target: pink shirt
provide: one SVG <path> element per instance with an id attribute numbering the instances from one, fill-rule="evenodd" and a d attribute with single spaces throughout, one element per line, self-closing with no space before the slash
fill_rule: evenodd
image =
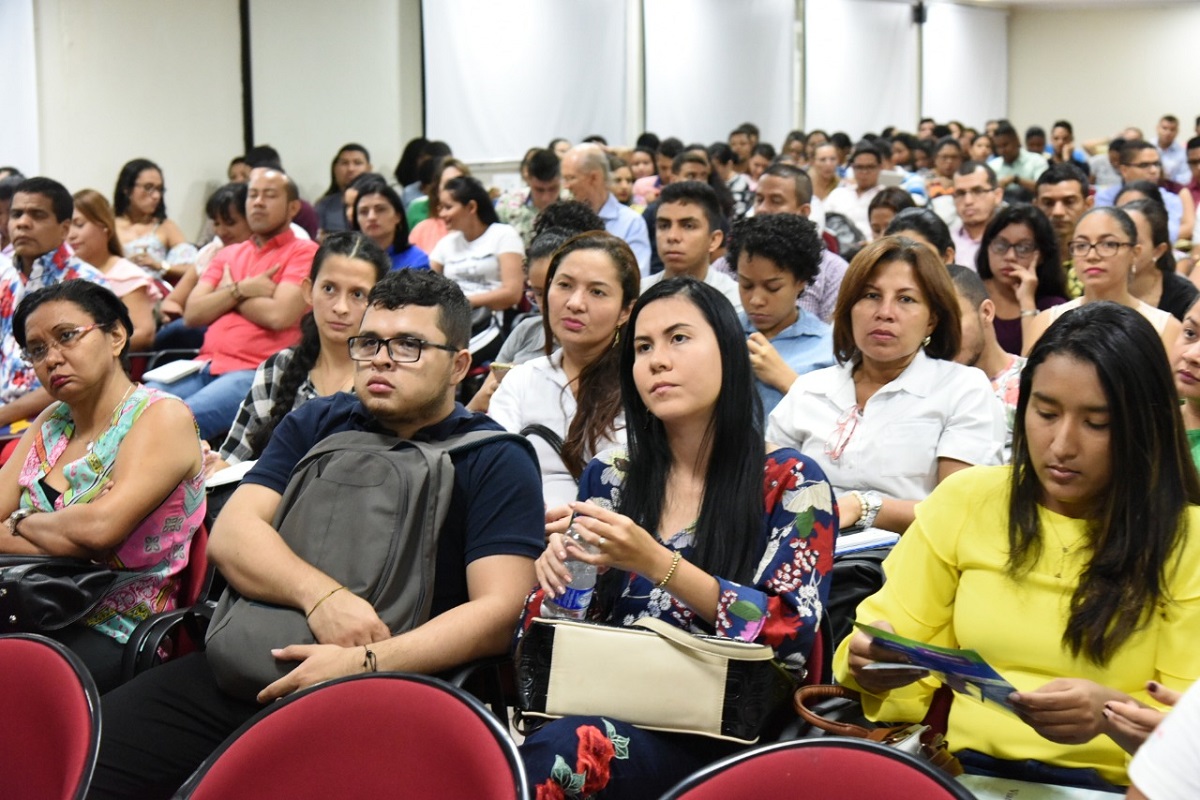
<path id="1" fill-rule="evenodd" d="M 300 337 L 299 318 L 289 327 L 281 330 L 272 330 L 253 322 L 234 309 L 224 314 L 208 326 L 199 356 L 211 360 L 211 374 L 217 375 L 240 370 L 253 370 L 268 357 L 298 342 Z M 260 274 L 278 264 L 284 265 L 272 278 L 276 284 L 300 284 L 310 273 L 313 257 L 319 246 L 314 242 L 297 238 L 290 228 L 258 247 L 254 239 L 221 249 L 199 280 L 214 288 L 220 283 L 225 266 L 229 266 L 233 280 L 240 281 Z"/>
<path id="2" fill-rule="evenodd" d="M 428 253 L 432 253 L 434 248 L 449 232 L 445 222 L 439 218 L 431 217 L 418 223 L 411 231 L 409 237 L 409 243 Z"/>
<path id="3" fill-rule="evenodd" d="M 122 297 L 144 287 L 152 302 L 157 302 L 163 298 L 162 291 L 143 269 L 125 258 L 120 258 L 104 274 L 105 281 L 118 297 Z"/>

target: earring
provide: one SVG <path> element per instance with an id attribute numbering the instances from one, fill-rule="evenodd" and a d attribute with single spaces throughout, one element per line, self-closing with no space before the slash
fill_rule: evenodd
<path id="1" fill-rule="evenodd" d="M 620 340 L 620 336 L 621 328 L 618 326 L 615 330 L 613 340 L 610 349 L 615 348 L 618 344 Z"/>
<path id="2" fill-rule="evenodd" d="M 922 347 L 926 347 L 930 344 L 931 340 L 931 337 L 932 336 L 928 335 L 923 339 L 922 343 Z"/>

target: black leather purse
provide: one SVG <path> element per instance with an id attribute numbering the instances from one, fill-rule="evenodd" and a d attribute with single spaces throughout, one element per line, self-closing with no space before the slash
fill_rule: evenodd
<path id="1" fill-rule="evenodd" d="M 31 632 L 52 632 L 66 627 L 84 618 L 109 594 L 123 586 L 144 576 L 147 572 L 139 570 L 114 570 L 87 560 L 61 557 L 6 554 L 0 556 L 0 633 Z"/>

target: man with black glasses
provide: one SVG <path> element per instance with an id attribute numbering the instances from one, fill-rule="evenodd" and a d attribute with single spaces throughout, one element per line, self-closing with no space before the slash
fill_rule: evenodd
<path id="1" fill-rule="evenodd" d="M 138 798 L 171 794 L 227 736 L 272 701 L 319 682 L 366 671 L 441 672 L 506 650 L 528 589 L 536 583 L 532 562 L 543 550 L 543 509 L 541 481 L 533 454 L 514 441 L 493 441 L 454 458 L 453 493 L 438 541 L 430 619 L 406 631 L 391 632 L 368 601 L 345 588 L 317 563 L 303 561 L 272 524 L 295 466 L 315 444 L 333 434 L 354 430 L 390 434 L 400 440 L 438 442 L 466 432 L 501 428 L 486 416 L 469 412 L 454 402 L 455 388 L 469 370 L 470 307 L 456 283 L 429 271 L 401 270 L 390 274 L 372 288 L 359 335 L 350 339 L 350 354 L 357 363 L 354 394 L 342 393 L 309 401 L 282 421 L 256 466 L 248 473 L 214 525 L 208 553 L 236 592 L 253 602 L 294 609 L 304 614 L 317 644 L 295 645 L 269 651 L 281 665 L 294 662 L 294 668 L 251 699 L 232 695 L 217 682 L 219 664 L 211 648 L 152 669 L 104 697 L 102 745 L 90 796 Z M 331 518 L 331 539 L 344 522 Z"/>
<path id="2" fill-rule="evenodd" d="M 1002 200 L 1003 191 L 999 186 L 996 175 L 992 168 L 983 162 L 967 161 L 960 168 L 953 181 L 954 186 L 953 195 L 959 222 L 950 229 L 955 246 L 956 263 L 976 270 L 976 259 L 984 231 Z"/>

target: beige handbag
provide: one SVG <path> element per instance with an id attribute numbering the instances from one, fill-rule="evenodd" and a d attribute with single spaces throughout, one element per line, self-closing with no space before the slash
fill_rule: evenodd
<path id="1" fill-rule="evenodd" d="M 538 618 L 533 621 L 518 646 L 516 661 L 520 713 L 523 718 L 552 719 L 568 716 L 605 716 L 651 730 L 694 734 L 749 744 L 755 743 L 772 713 L 786 703 L 796 680 L 775 661 L 772 647 L 714 636 L 693 635 L 658 618 L 641 618 L 629 628 L 566 620 Z"/>

